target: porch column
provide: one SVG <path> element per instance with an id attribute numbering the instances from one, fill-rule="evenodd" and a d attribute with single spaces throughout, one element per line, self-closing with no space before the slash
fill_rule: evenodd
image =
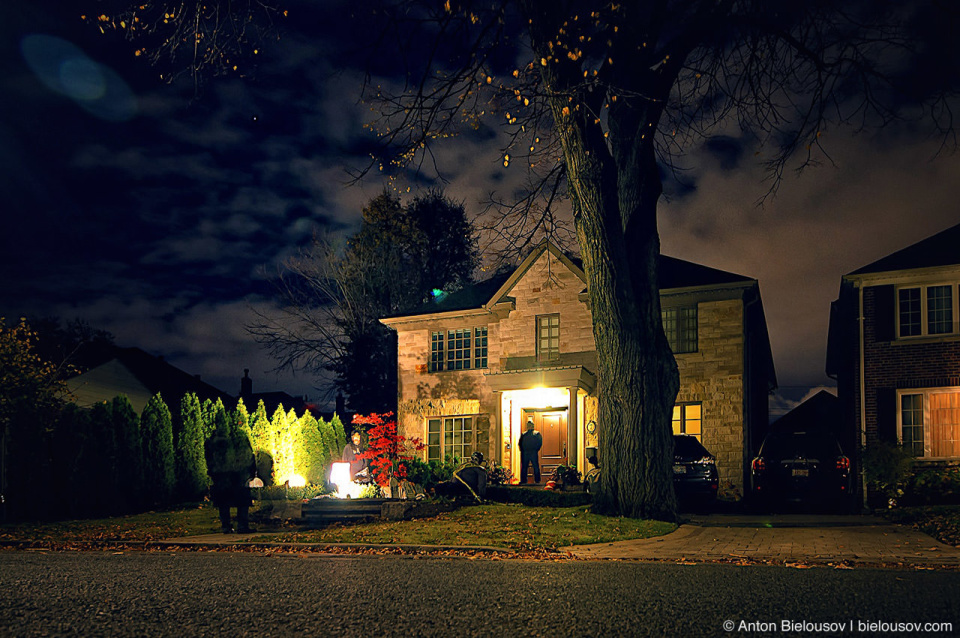
<path id="1" fill-rule="evenodd" d="M 584 468 L 580 467 L 578 449 L 579 420 L 577 394 L 578 396 L 578 386 L 568 386 L 569 406 L 567 428 L 567 464 L 576 463 L 579 471 L 583 472 Z"/>

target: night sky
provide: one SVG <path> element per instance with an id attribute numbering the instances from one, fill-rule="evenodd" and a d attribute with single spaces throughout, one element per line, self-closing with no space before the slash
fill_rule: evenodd
<path id="1" fill-rule="evenodd" d="M 352 52 L 363 37 L 362 27 L 338 18 L 344 2 L 317 2 L 312 11 L 292 3 L 295 27 L 264 48 L 254 77 L 217 80 L 197 94 L 189 80 L 168 86 L 120 37 L 104 35 L 79 19 L 82 11 L 75 2 L 5 3 L 0 12 L 0 206 L 0 316 L 75 316 L 114 334 L 119 345 L 140 347 L 233 394 L 246 367 L 251 369 L 255 391 L 283 390 L 322 399 L 310 375 L 273 374 L 274 361 L 245 331 L 256 310 L 269 314 L 273 306 L 269 278 L 318 231 L 350 233 L 356 229 L 362 205 L 385 187 L 378 175 L 350 187 L 345 169 L 364 165 L 371 141 L 362 124 L 370 119 L 369 107 L 358 103 L 362 73 Z M 663 253 L 759 279 L 781 391 L 775 409 L 791 404 L 821 385 L 833 385 L 823 373 L 829 304 L 837 295 L 841 275 L 960 222 L 960 156 L 938 152 L 941 142 L 907 122 L 872 134 L 842 129 L 824 131 L 832 161 L 798 175 L 788 172 L 776 196 L 757 206 L 769 186 L 750 146 L 731 129 L 726 137 L 691 150 L 682 161 L 682 184 L 669 179 L 659 216 Z M 490 191 L 506 194 L 525 177 L 519 169 L 504 168 L 495 130 L 453 142 L 442 150 L 450 197 L 463 201 L 469 214 L 477 214 Z"/>

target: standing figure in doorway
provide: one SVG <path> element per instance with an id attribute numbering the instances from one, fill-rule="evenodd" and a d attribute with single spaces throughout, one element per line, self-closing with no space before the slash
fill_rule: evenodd
<path id="1" fill-rule="evenodd" d="M 532 419 L 528 419 L 526 426 L 526 431 L 519 437 L 518 446 L 520 450 L 521 469 L 520 474 L 520 483 L 523 484 L 527 483 L 527 476 L 528 466 L 532 464 L 535 483 L 540 483 L 541 477 L 539 462 L 539 453 L 543 443 L 541 434 L 535 430 L 535 426 Z"/>

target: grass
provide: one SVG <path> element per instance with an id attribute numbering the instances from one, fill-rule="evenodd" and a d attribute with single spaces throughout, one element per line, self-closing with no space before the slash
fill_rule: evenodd
<path id="1" fill-rule="evenodd" d="M 909 507 L 893 509 L 882 512 L 883 516 L 892 522 L 910 525 L 926 533 L 951 546 L 960 547 L 960 505 L 937 505 L 935 506 Z"/>
<path id="2" fill-rule="evenodd" d="M 490 504 L 466 507 L 428 519 L 332 525 L 318 530 L 283 531 L 276 535 L 254 537 L 251 541 L 315 543 L 349 543 L 469 546 L 487 546 L 519 550 L 554 550 L 566 546 L 659 536 L 675 530 L 677 525 L 662 522 L 609 517 L 591 514 L 585 506 L 561 508 L 530 507 L 514 504 Z M 0 541 L 35 542 L 57 544 L 76 542 L 144 542 L 219 532 L 217 510 L 208 504 L 188 508 L 105 519 L 68 521 L 44 524 L 0 524 Z"/>
<path id="3" fill-rule="evenodd" d="M 48 523 L 25 523 L 0 525 L 0 541 L 74 542 L 78 541 L 123 542 L 154 541 L 219 531 L 220 525 L 216 509 L 209 505 L 200 505 L 188 508 L 101 519 L 76 520 Z"/>
<path id="4" fill-rule="evenodd" d="M 676 524 L 654 521 L 607 517 L 592 514 L 584 506 L 563 508 L 529 507 L 513 504 L 490 504 L 463 508 L 431 518 L 407 521 L 374 522 L 361 524 L 337 524 L 321 529 L 282 533 L 269 539 L 275 541 L 329 543 L 391 543 L 425 545 L 486 546 L 522 550 L 553 550 L 567 546 L 660 536 L 676 529 Z"/>

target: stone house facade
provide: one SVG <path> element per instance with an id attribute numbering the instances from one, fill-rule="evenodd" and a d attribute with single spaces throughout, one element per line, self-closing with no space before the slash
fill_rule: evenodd
<path id="1" fill-rule="evenodd" d="M 837 379 L 839 396 L 850 443 L 849 454 L 884 442 L 902 445 L 923 464 L 960 464 L 960 273 L 960 224 L 841 277 L 840 296 L 832 303 L 826 373 Z"/>
<path id="2" fill-rule="evenodd" d="M 585 276 L 579 262 L 546 241 L 533 250 L 516 269 L 435 301 L 415 313 L 381 320 L 398 335 L 398 426 L 400 433 L 426 442 L 425 459 L 463 458 L 477 450 L 518 474 L 520 465 L 516 445 L 526 422 L 532 419 L 545 440 L 540 459 L 546 477 L 558 464 L 574 464 L 584 472 L 588 467 L 584 449 L 597 443 L 596 353 Z M 695 435 L 717 457 L 723 496 L 736 499 L 743 494 L 748 464 L 763 437 L 767 422 L 767 398 L 776 381 L 757 280 L 663 256 L 660 283 L 664 325 L 680 367 L 681 387 L 674 413 L 674 431 Z"/>

